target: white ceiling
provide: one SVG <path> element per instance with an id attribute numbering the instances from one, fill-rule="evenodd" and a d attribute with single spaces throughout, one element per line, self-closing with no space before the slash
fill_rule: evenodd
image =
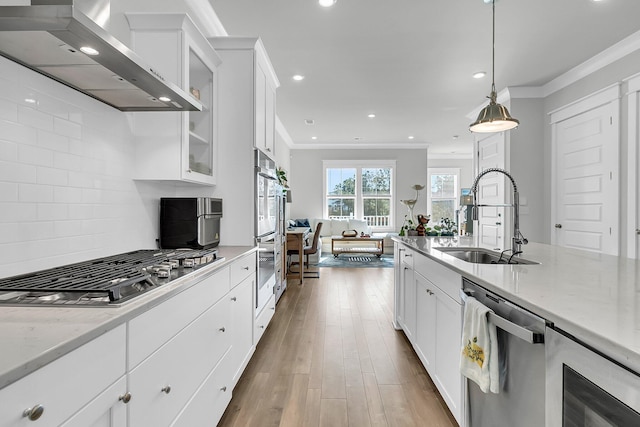
<path id="1" fill-rule="evenodd" d="M 277 94 L 277 114 L 294 142 L 294 148 L 363 146 L 400 147 L 429 145 L 431 153 L 455 156 L 471 152 L 472 136 L 468 130 L 468 114 L 483 104 L 491 86 L 491 5 L 479 0 L 340 0 L 331 8 L 320 7 L 316 0 L 209 0 L 229 35 L 261 37 L 281 84 Z M 496 5 L 496 88 L 541 86 L 623 39 L 640 30 L 640 0 L 497 0 Z M 484 79 L 474 80 L 471 74 L 481 70 L 488 72 Z M 294 73 L 306 76 L 300 83 L 292 80 Z M 305 119 L 314 119 L 315 125 L 305 125 Z M 368 113 L 376 113 L 374 120 L 367 117 Z M 518 119 L 517 110 L 510 113 Z"/>

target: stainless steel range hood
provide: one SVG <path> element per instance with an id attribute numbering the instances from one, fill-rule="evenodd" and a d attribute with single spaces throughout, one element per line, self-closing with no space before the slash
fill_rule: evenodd
<path id="1" fill-rule="evenodd" d="M 96 23 L 108 18 L 110 13 L 109 0 L 14 0 L 11 6 L 0 6 L 0 54 L 38 72 L 122 111 L 198 111 L 203 108 L 199 101 L 163 77 L 130 49 Z M 98 54 L 83 54 L 86 47 L 94 49 Z"/>

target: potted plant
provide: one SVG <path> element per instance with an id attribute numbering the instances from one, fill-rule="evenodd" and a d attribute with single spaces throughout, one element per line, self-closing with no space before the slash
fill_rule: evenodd
<path id="1" fill-rule="evenodd" d="M 401 229 L 398 236 L 413 235 L 417 235 L 417 231 L 415 229 L 415 225 L 412 219 L 407 215 L 404 216 L 404 221 L 401 227 Z"/>
<path id="2" fill-rule="evenodd" d="M 279 166 L 276 170 L 276 176 L 278 180 L 279 185 L 281 185 L 284 189 L 288 189 L 289 188 L 286 173 L 287 172 L 280 167 Z"/>
<path id="3" fill-rule="evenodd" d="M 437 230 L 437 235 L 442 236 L 453 236 L 457 233 L 457 229 L 456 225 L 454 221 L 448 218 L 442 218 L 439 224 L 434 226 L 434 230 Z"/>

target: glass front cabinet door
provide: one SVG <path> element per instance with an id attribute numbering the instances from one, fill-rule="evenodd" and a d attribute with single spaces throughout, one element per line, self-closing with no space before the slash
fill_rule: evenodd
<path id="1" fill-rule="evenodd" d="M 221 64 L 221 59 L 186 14 L 146 14 L 132 13 L 127 15 L 132 32 L 132 49 L 141 56 L 155 65 L 164 78 L 172 81 L 188 92 L 202 104 L 202 111 L 174 112 L 135 113 L 132 120 L 134 124 L 136 161 L 135 178 L 144 180 L 181 181 L 209 185 L 216 185 L 217 171 L 217 67 Z"/>

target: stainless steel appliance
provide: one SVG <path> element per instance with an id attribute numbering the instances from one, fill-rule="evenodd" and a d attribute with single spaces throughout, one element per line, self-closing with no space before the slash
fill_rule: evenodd
<path id="1" fill-rule="evenodd" d="M 463 277 L 463 301 L 466 295 L 470 295 L 495 312 L 488 318 L 497 328 L 498 342 L 500 358 L 500 390 L 498 394 L 483 393 L 473 381 L 467 380 L 469 426 L 474 427 L 514 426 L 523 427 L 537 427 L 544 426 L 545 418 L 545 356 L 544 342 L 546 321 L 541 318 L 525 310 Z"/>
<path id="2" fill-rule="evenodd" d="M 220 220 L 222 216 L 222 199 L 202 197 L 191 197 L 189 198 L 160 198 L 160 246 L 165 249 L 184 248 L 190 248 L 199 249 L 216 247 L 220 241 Z"/>
<path id="3" fill-rule="evenodd" d="M 122 111 L 202 111 L 202 104 L 179 87 L 162 76 L 157 69 L 147 64 L 137 54 L 103 29 L 110 17 L 110 0 L 32 0 L 28 2 L 14 2 L 15 6 L 0 6 L 0 54 L 31 69 Z"/>
<path id="4" fill-rule="evenodd" d="M 546 353 L 547 357 L 547 371 L 546 375 L 547 393 L 546 400 L 547 410 L 546 427 L 556 427 L 590 426 L 595 427 L 623 427 L 640 425 L 640 375 L 583 344 L 567 333 L 557 328 L 549 328 L 546 333 L 547 339 Z"/>
<path id="5" fill-rule="evenodd" d="M 278 187 L 274 161 L 259 150 L 255 150 L 255 235 L 258 248 L 258 277 L 256 283 L 256 312 L 260 311 L 274 292 L 276 278 L 275 271 L 277 228 L 277 195 Z"/>
<path id="6" fill-rule="evenodd" d="M 213 263 L 225 259 L 217 256 L 217 250 L 139 250 L 77 263 L 26 274 L 0 279 L 0 305 L 100 307 L 116 307 L 136 297 Z"/>

